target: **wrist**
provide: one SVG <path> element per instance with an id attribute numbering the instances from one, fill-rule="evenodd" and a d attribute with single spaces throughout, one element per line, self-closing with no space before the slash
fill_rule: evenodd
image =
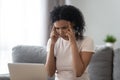
<path id="1" fill-rule="evenodd" d="M 55 42 L 51 42 L 50 46 L 53 47 L 55 46 Z"/>
<path id="2" fill-rule="evenodd" d="M 76 41 L 71 41 L 70 44 L 71 47 L 77 47 L 77 45 Z"/>
<path id="3" fill-rule="evenodd" d="M 70 43 L 71 45 L 76 44 L 76 40 L 75 39 L 71 39 L 73 40 L 70 40 Z"/>

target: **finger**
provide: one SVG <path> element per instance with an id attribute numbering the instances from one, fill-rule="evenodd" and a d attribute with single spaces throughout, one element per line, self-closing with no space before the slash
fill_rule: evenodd
<path id="1" fill-rule="evenodd" d="M 52 31 L 56 30 L 55 29 L 54 25 L 53 24 Z"/>
<path id="2" fill-rule="evenodd" d="M 53 30 L 55 33 L 56 35 L 57 33 L 55 26 L 53 26 Z"/>
<path id="3" fill-rule="evenodd" d="M 53 26 L 53 29 L 56 33 L 56 29 L 55 26 Z"/>
<path id="4" fill-rule="evenodd" d="M 56 35 L 56 30 L 54 26 L 54 24 L 51 31 L 52 33 L 53 31 Z"/>
<path id="5" fill-rule="evenodd" d="M 72 33 L 69 31 L 65 34 L 70 35 Z"/>
<path id="6" fill-rule="evenodd" d="M 73 32 L 72 28 L 70 26 L 68 29 L 69 32 Z"/>
<path id="7" fill-rule="evenodd" d="M 70 28 L 70 32 L 73 32 L 72 28 Z"/>
<path id="8" fill-rule="evenodd" d="M 68 24 L 69 28 L 72 28 L 72 24 L 69 22 Z"/>
<path id="9" fill-rule="evenodd" d="M 70 23 L 68 23 L 69 28 L 68 28 L 71 33 L 73 31 L 72 28 L 72 27 Z"/>

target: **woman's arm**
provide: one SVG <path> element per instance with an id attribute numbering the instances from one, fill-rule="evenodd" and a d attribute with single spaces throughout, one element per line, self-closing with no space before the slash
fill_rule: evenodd
<path id="1" fill-rule="evenodd" d="M 73 43 L 71 43 L 72 54 L 73 62 L 73 66 L 74 72 L 75 72 L 77 77 L 79 77 L 83 74 L 86 69 L 87 65 L 89 64 L 91 57 L 93 53 L 94 52 L 81 52 L 81 54 L 78 50 L 78 46 L 77 48 L 76 42 L 73 41 Z"/>
<path id="2" fill-rule="evenodd" d="M 51 44 L 50 46 L 50 50 L 48 54 L 47 53 L 47 58 L 45 66 L 47 70 L 49 76 L 52 77 L 54 74 L 56 70 L 56 60 L 54 56 L 54 44 Z"/>
<path id="3" fill-rule="evenodd" d="M 58 34 L 57 34 L 54 26 L 53 26 L 50 36 L 51 40 L 49 46 L 50 46 L 49 49 L 47 56 L 46 64 L 45 65 L 49 76 L 52 77 L 54 74 L 56 70 L 56 59 L 54 55 L 54 49 L 56 42 L 58 38 Z"/>
<path id="4" fill-rule="evenodd" d="M 76 42 L 75 34 L 74 33 L 72 29 L 70 28 L 72 27 L 69 23 L 69 29 L 66 35 L 69 37 L 69 41 L 71 46 L 72 53 L 73 65 L 74 72 L 75 72 L 77 77 L 79 77 L 83 74 L 86 69 L 86 68 L 89 63 L 93 52 L 79 52 Z"/>

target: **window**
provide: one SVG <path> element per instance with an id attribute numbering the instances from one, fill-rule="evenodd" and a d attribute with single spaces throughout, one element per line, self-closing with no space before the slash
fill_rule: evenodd
<path id="1" fill-rule="evenodd" d="M 12 62 L 11 58 L 12 48 L 17 45 L 34 45 L 45 46 L 46 42 L 47 29 L 46 18 L 47 18 L 45 9 L 46 4 L 46 0 L 13 0 L 0 0 L 0 74 L 7 73 L 8 73 L 7 63 L 10 62 Z"/>

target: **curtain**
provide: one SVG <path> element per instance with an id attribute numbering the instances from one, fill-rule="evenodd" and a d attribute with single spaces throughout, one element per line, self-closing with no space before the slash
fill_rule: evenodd
<path id="1" fill-rule="evenodd" d="M 12 49 L 14 46 L 21 45 L 33 45 L 42 46 L 46 46 L 48 38 L 49 38 L 50 29 L 49 24 L 49 13 L 53 8 L 55 6 L 61 5 L 65 3 L 65 0 L 0 0 L 0 74 L 8 73 L 8 70 L 7 63 L 12 62 L 12 56 L 11 58 Z"/>
<path id="2" fill-rule="evenodd" d="M 17 45 L 34 45 L 45 46 L 46 44 L 45 40 L 46 38 L 47 33 L 46 29 L 47 27 L 45 23 L 46 17 L 45 15 L 47 6 L 46 1 L 42 0 L 43 1 L 37 0 L 0 0 L 0 72 L 1 74 L 9 72 L 8 71 L 7 64 L 8 62 L 12 62 L 11 56 L 12 48 Z"/>

